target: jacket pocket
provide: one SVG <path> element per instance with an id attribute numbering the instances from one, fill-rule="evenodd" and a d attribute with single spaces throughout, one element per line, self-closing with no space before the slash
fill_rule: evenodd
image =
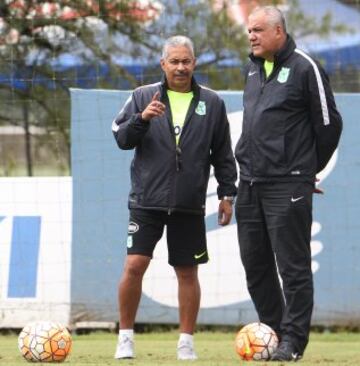
<path id="1" fill-rule="evenodd" d="M 176 186 L 175 199 L 175 206 L 188 209 L 201 210 L 205 203 L 206 197 L 206 190 L 208 182 L 209 174 L 209 162 L 202 160 L 189 165 L 188 167 L 178 173 Z"/>
<path id="2" fill-rule="evenodd" d="M 279 134 L 278 136 L 271 136 L 271 138 L 264 139 L 260 141 L 254 141 L 253 148 L 253 158 L 254 174 L 261 176 L 273 176 L 282 175 L 286 173 L 287 162 L 286 155 L 285 143 L 285 139 L 283 134 Z"/>

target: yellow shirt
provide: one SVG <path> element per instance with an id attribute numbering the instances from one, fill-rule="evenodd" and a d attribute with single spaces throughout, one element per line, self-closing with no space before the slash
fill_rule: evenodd
<path id="1" fill-rule="evenodd" d="M 271 73 L 272 73 L 274 65 L 274 62 L 269 61 L 265 60 L 264 62 L 264 66 L 266 77 L 267 79 Z"/>
<path id="2" fill-rule="evenodd" d="M 167 90 L 167 93 L 169 100 L 175 134 L 176 140 L 177 145 L 185 122 L 185 120 L 193 95 L 193 92 L 184 93 L 176 92 L 171 90 Z"/>

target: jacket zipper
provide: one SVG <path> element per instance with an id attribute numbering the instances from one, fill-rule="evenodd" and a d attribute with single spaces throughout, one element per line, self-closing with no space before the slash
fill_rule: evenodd
<path id="1" fill-rule="evenodd" d="M 254 182 L 254 176 L 253 169 L 254 161 L 253 157 L 254 155 L 252 152 L 252 145 L 253 147 L 252 138 L 252 124 L 251 122 L 249 131 L 250 135 L 250 150 L 251 168 L 251 172 L 250 186 L 252 186 Z M 263 90 L 265 86 L 266 81 L 264 78 L 264 71 L 262 67 L 261 66 L 259 71 L 261 80 L 260 78 L 261 83 L 260 87 L 260 91 L 256 104 L 258 104 L 263 93 Z"/>
<path id="2" fill-rule="evenodd" d="M 170 133 L 173 140 L 173 142 L 175 146 L 175 157 L 176 171 L 178 170 L 177 167 L 178 162 L 177 153 L 176 149 L 177 149 L 176 139 L 174 129 L 171 112 L 170 108 L 170 104 L 166 93 L 164 93 L 164 98 L 163 102 L 166 104 L 167 108 L 166 118 L 168 122 Z M 173 210 L 170 206 L 172 188 L 170 184 L 169 186 L 168 201 L 168 205 L 167 214 L 170 216 Z M 168 178 L 171 179 L 171 177 Z"/>

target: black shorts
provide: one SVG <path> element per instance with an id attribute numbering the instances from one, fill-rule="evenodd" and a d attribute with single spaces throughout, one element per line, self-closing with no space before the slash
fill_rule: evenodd
<path id="1" fill-rule="evenodd" d="M 201 264 L 208 262 L 208 255 L 206 243 L 206 233 L 204 216 L 200 215 L 194 215 L 176 212 L 169 215 L 167 212 L 153 210 L 135 209 L 131 209 L 127 243 L 127 254 L 139 254 L 152 257 L 154 249 L 157 243 L 162 237 L 165 224 L 167 229 L 168 263 L 173 266 L 184 266 Z"/>

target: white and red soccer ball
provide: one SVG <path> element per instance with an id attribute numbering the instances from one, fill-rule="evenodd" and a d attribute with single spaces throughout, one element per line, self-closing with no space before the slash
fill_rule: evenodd
<path id="1" fill-rule="evenodd" d="M 20 333 L 18 339 L 18 346 L 22 355 L 27 361 L 34 362 L 60 362 L 64 361 L 71 351 L 72 343 L 71 335 L 67 329 L 67 328 L 58 323 L 45 321 L 47 322 L 38 322 L 29 324 L 24 327 Z"/>
<path id="2" fill-rule="evenodd" d="M 259 322 L 255 322 L 245 326 L 237 333 L 235 341 L 235 347 L 236 351 L 240 357 L 244 360 L 269 360 L 272 354 L 278 346 L 278 338 L 275 332 L 268 326 L 264 324 Z"/>

